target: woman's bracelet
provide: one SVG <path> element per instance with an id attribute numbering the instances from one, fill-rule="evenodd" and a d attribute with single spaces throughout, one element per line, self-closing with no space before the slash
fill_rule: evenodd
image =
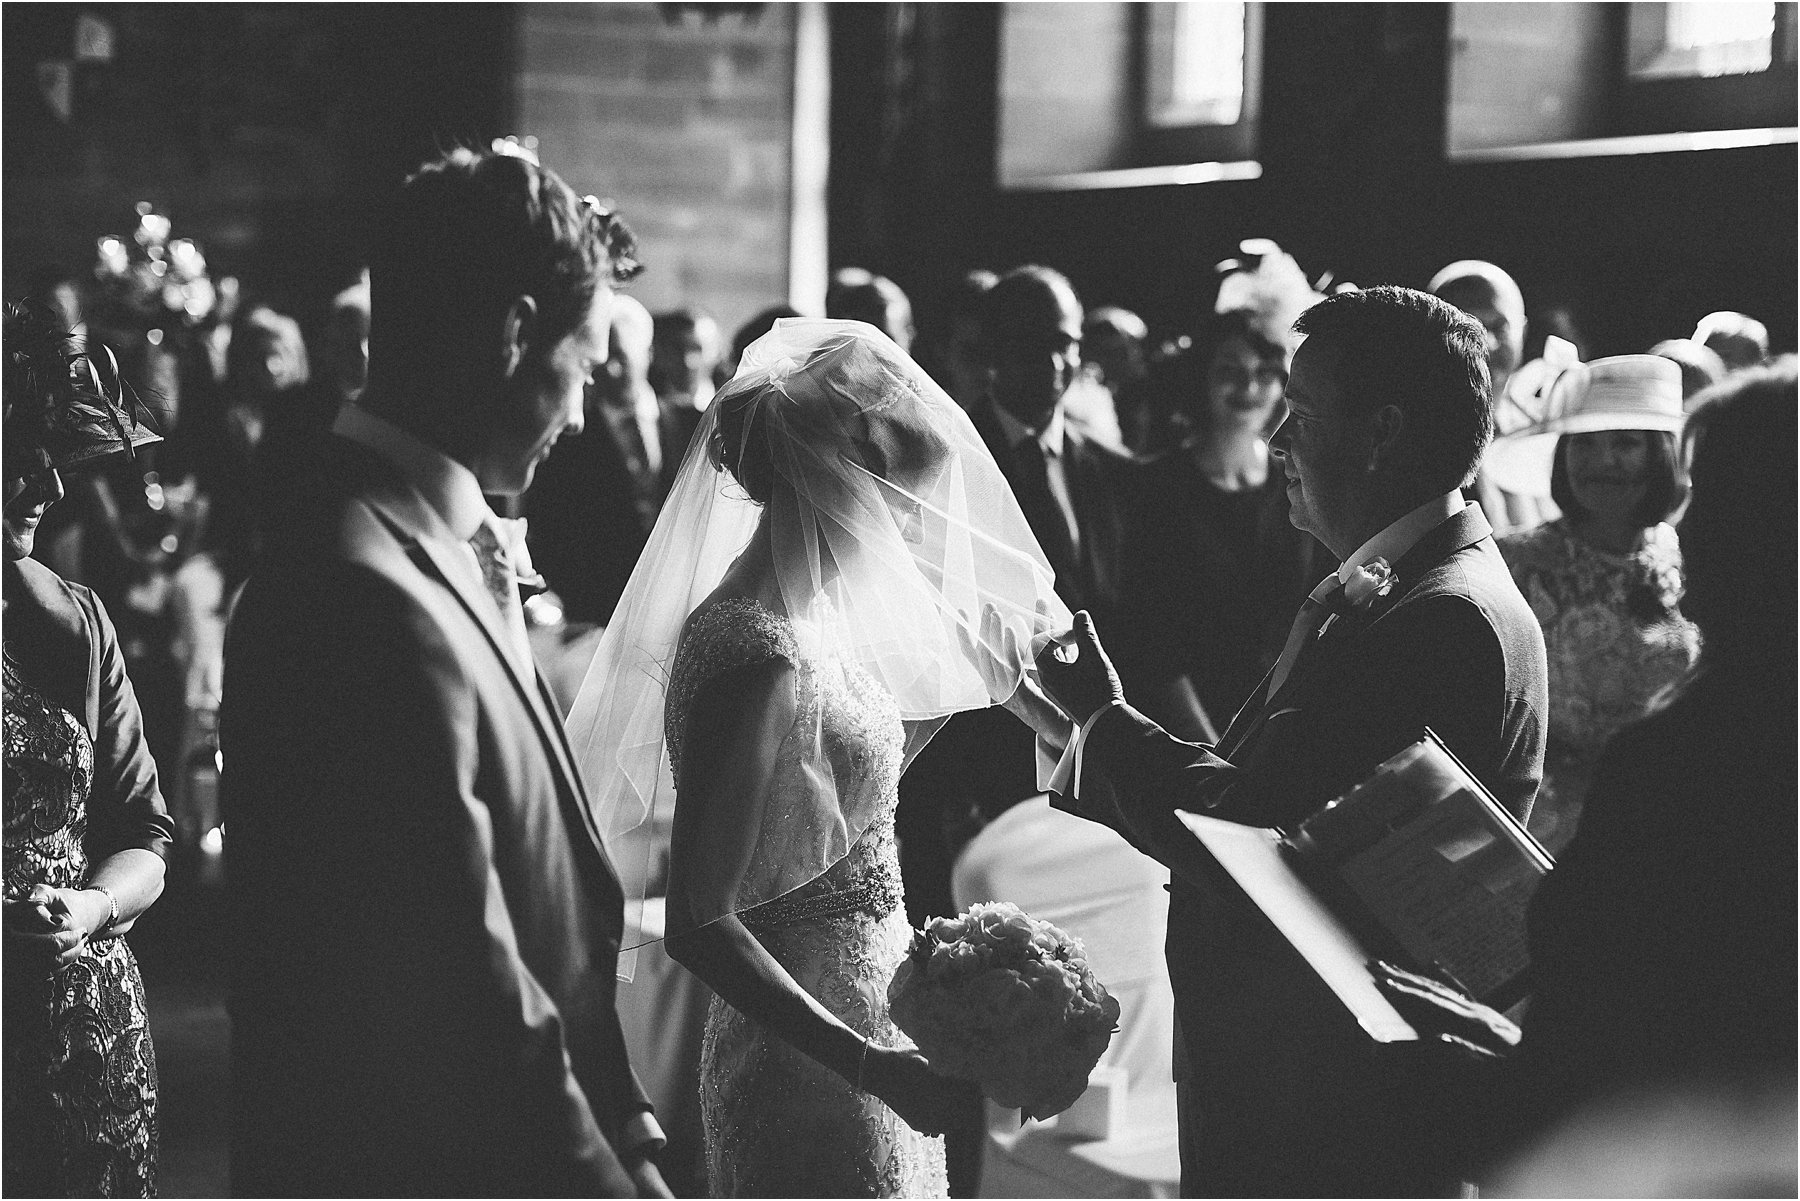
<path id="1" fill-rule="evenodd" d="M 109 914 L 105 921 L 92 932 L 92 936 L 98 937 L 114 927 L 119 920 L 120 912 L 117 898 L 111 890 L 100 886 L 90 886 L 91 890 L 99 892 L 107 899 L 109 906 Z"/>

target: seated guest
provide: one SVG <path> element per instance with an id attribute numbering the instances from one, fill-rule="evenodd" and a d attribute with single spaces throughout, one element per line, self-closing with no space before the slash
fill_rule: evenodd
<path id="1" fill-rule="evenodd" d="M 1759 365 L 1768 360 L 1770 347 L 1768 331 L 1763 323 L 1745 314 L 1731 311 L 1719 311 L 1707 315 L 1700 320 L 1691 338 L 1717 353 L 1731 372 Z"/>
<path id="2" fill-rule="evenodd" d="M 1649 353 L 1666 358 L 1675 363 L 1681 371 L 1684 403 L 1723 379 L 1727 373 L 1724 362 L 1717 353 L 1708 347 L 1691 339 L 1668 339 L 1652 347 Z"/>
<path id="3" fill-rule="evenodd" d="M 1457 1036 L 1502 1053 L 1519 1044 L 1504 1061 L 1451 1061 L 1440 1086 L 1416 1097 L 1420 1155 L 1453 1151 L 1464 1174 L 1521 1146 L 1590 1105 L 1696 1095 L 1750 1127 L 1770 1095 L 1789 1108 L 1775 1151 L 1787 1179 L 1737 1191 L 1731 1161 L 1690 1164 L 1719 1176 L 1664 1194 L 1634 1192 L 1617 1174 L 1590 1181 L 1591 1195 L 1782 1196 L 1794 1192 L 1792 1113 L 1796 1051 L 1796 872 L 1795 510 L 1769 499 L 1791 495 L 1795 482 L 1796 376 L 1792 357 L 1733 376 L 1710 392 L 1689 420 L 1691 498 L 1679 525 L 1687 562 L 1686 606 L 1707 642 L 1698 667 L 1669 706 L 1612 738 L 1595 771 L 1582 828 L 1531 903 L 1528 918 L 1534 995 L 1520 1039 L 1498 1016 L 1428 980 L 1391 973 L 1386 983 L 1416 1028 Z"/>
<path id="4" fill-rule="evenodd" d="M 4 689 L 5 755 L 4 1189 L 8 1196 L 156 1196 L 157 1073 L 138 964 L 122 935 L 162 892 L 172 828 L 114 626 L 92 590 L 66 581 L 31 558 L 41 517 L 63 496 L 61 472 L 93 466 L 159 440 L 106 356 L 81 354 L 48 308 L 8 305 L 5 317 Z"/>
<path id="5" fill-rule="evenodd" d="M 654 322 L 653 353 L 649 378 L 659 398 L 700 413 L 710 404 L 715 388 L 714 373 L 721 356 L 721 335 L 716 320 L 705 312 L 691 308 L 680 308 L 656 316 Z"/>
<path id="6" fill-rule="evenodd" d="M 1189 349 L 1160 367 L 1157 375 L 1189 437 L 1145 467 L 1142 494 L 1126 545 L 1123 611 L 1113 639 L 1116 662 L 1140 709 L 1166 729 L 1189 740 L 1213 742 L 1282 650 L 1293 613 L 1313 583 L 1332 566 L 1316 539 L 1291 525 L 1284 472 L 1271 459 L 1268 438 L 1285 412 L 1286 348 L 1262 335 L 1251 313 L 1240 310 L 1209 317 Z"/>
<path id="7" fill-rule="evenodd" d="M 1679 370 L 1666 358 L 1636 355 L 1597 360 L 1564 373 L 1553 388 L 1548 407 L 1556 416 L 1496 442 L 1488 458 L 1491 477 L 1519 496 L 1548 490 L 1563 514 L 1545 525 L 1501 539 L 1500 549 L 1543 629 L 1549 665 L 1550 705 L 1544 780 L 1533 813 L 1532 830 L 1554 854 L 1574 833 L 1595 761 L 1613 733 L 1649 712 L 1665 691 L 1685 677 L 1699 653 L 1699 630 L 1681 614 L 1682 564 L 1676 532 L 1666 521 L 1686 496 L 1676 457 L 1676 437 L 1683 421 Z"/>
<path id="8" fill-rule="evenodd" d="M 1487 340 L 1487 359 L 1494 407 L 1496 436 L 1504 436 L 1536 420 L 1540 415 L 1528 406 L 1529 402 L 1508 387 L 1522 363 L 1526 329 L 1525 305 L 1518 285 L 1505 270 L 1489 262 L 1465 259 L 1446 266 L 1433 277 L 1427 290 L 1474 317 L 1483 325 Z M 1495 486 L 1483 471 L 1478 473 L 1469 493 L 1481 504 L 1498 536 L 1538 525 L 1550 515 L 1543 505 L 1530 496 L 1507 492 Z"/>
<path id="9" fill-rule="evenodd" d="M 959 278 L 938 307 L 926 311 L 927 320 L 922 324 L 917 355 L 922 365 L 958 404 L 968 410 L 987 386 L 987 370 L 978 351 L 980 343 L 980 311 L 985 295 L 999 280 L 995 272 L 977 268 Z"/>
<path id="10" fill-rule="evenodd" d="M 526 497 L 527 537 L 533 564 L 560 600 L 565 617 L 573 623 L 606 625 L 640 556 L 681 463 L 700 415 L 693 410 L 658 398 L 648 382 L 654 321 L 638 300 L 623 294 L 614 297 L 609 358 L 588 390 L 583 432 L 562 437 L 540 468 Z"/>
<path id="11" fill-rule="evenodd" d="M 915 334 L 912 306 L 904 291 L 889 278 L 855 267 L 847 267 L 834 273 L 826 297 L 826 314 L 828 318 L 861 321 L 873 325 L 884 333 L 905 351 L 910 352 Z"/>

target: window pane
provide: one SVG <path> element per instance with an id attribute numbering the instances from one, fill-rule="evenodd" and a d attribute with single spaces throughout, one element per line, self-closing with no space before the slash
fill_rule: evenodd
<path id="1" fill-rule="evenodd" d="M 1630 14 L 1630 76 L 1635 79 L 1707 78 L 1764 72 L 1772 66 L 1776 11 L 1775 3 L 1729 2 L 1678 2 L 1666 3 L 1633 3 Z"/>
<path id="2" fill-rule="evenodd" d="M 1241 119 L 1244 105 L 1246 4 L 1201 2 L 1152 4 L 1149 19 L 1147 121 L 1163 127 L 1206 125 L 1231 126 Z"/>

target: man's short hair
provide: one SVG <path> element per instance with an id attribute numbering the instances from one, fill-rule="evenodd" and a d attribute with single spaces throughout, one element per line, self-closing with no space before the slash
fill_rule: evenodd
<path id="1" fill-rule="evenodd" d="M 1083 310 L 1076 292 L 1067 277 L 1050 267 L 1033 264 L 1018 267 L 1006 273 L 982 296 L 979 308 L 982 346 L 991 352 L 996 339 L 1028 322 L 1040 320 L 1054 314 L 1052 321 L 1072 312 L 1078 325 L 1083 317 Z"/>
<path id="2" fill-rule="evenodd" d="M 1336 384 L 1348 408 L 1369 415 L 1390 403 L 1404 414 L 1402 466 L 1424 497 L 1467 485 L 1494 433 L 1484 328 L 1470 316 L 1435 296 L 1404 287 L 1382 286 L 1336 294 L 1307 310 L 1294 325 L 1295 331 L 1329 346 L 1337 356 Z"/>
<path id="3" fill-rule="evenodd" d="M 601 285 L 625 283 L 641 272 L 633 236 L 625 224 L 590 198 L 579 198 L 559 176 L 526 157 L 459 148 L 423 165 L 407 179 L 390 207 L 370 264 L 376 368 L 417 366 L 417 358 L 438 359 L 446 337 L 463 338 L 469 322 L 479 325 L 498 316 L 515 297 L 529 294 L 538 306 L 539 335 L 554 344 L 582 323 Z"/>

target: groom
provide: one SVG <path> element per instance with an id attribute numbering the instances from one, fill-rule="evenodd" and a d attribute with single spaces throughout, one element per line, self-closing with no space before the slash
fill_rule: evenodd
<path id="1" fill-rule="evenodd" d="M 457 151 L 425 166 L 404 184 L 375 257 L 370 384 L 356 405 L 346 405 L 278 522 L 229 628 L 222 733 L 230 846 L 229 893 L 233 1082 L 232 1177 L 239 1196 L 667 1196 L 651 1156 L 662 1140 L 628 1060 L 613 1002 L 623 917 L 621 887 L 596 832 L 554 705 L 531 663 L 505 528 L 482 495 L 517 496 L 561 432 L 580 429 L 584 384 L 606 357 L 612 288 L 639 272 L 628 230 L 527 157 Z"/>
<path id="2" fill-rule="evenodd" d="M 1179 809 L 1262 826 L 1290 826 L 1347 790 L 1430 726 L 1511 811 L 1524 818 L 1540 780 L 1547 705 L 1545 651 L 1539 627 L 1503 563 L 1481 511 L 1461 497 L 1492 431 L 1482 329 L 1464 314 L 1423 292 L 1383 287 L 1332 296 L 1304 314 L 1287 392 L 1290 414 L 1271 441 L 1286 470 L 1292 523 L 1314 535 L 1342 561 L 1303 606 L 1281 658 L 1215 747 L 1179 742 L 1128 706 L 1087 616 L 1078 615 L 1073 665 L 1046 650 L 1038 664 L 1045 686 L 1081 729 L 1070 749 L 1075 783 L 1058 804 L 1111 827 L 1172 870 L 1167 952 L 1176 1001 L 1183 1196 L 1402 1196 L 1435 1194 L 1455 1183 L 1430 1180 L 1400 1153 L 1393 1108 L 1384 1102 L 1372 1045 L 1345 1009 L 1173 815 Z"/>

